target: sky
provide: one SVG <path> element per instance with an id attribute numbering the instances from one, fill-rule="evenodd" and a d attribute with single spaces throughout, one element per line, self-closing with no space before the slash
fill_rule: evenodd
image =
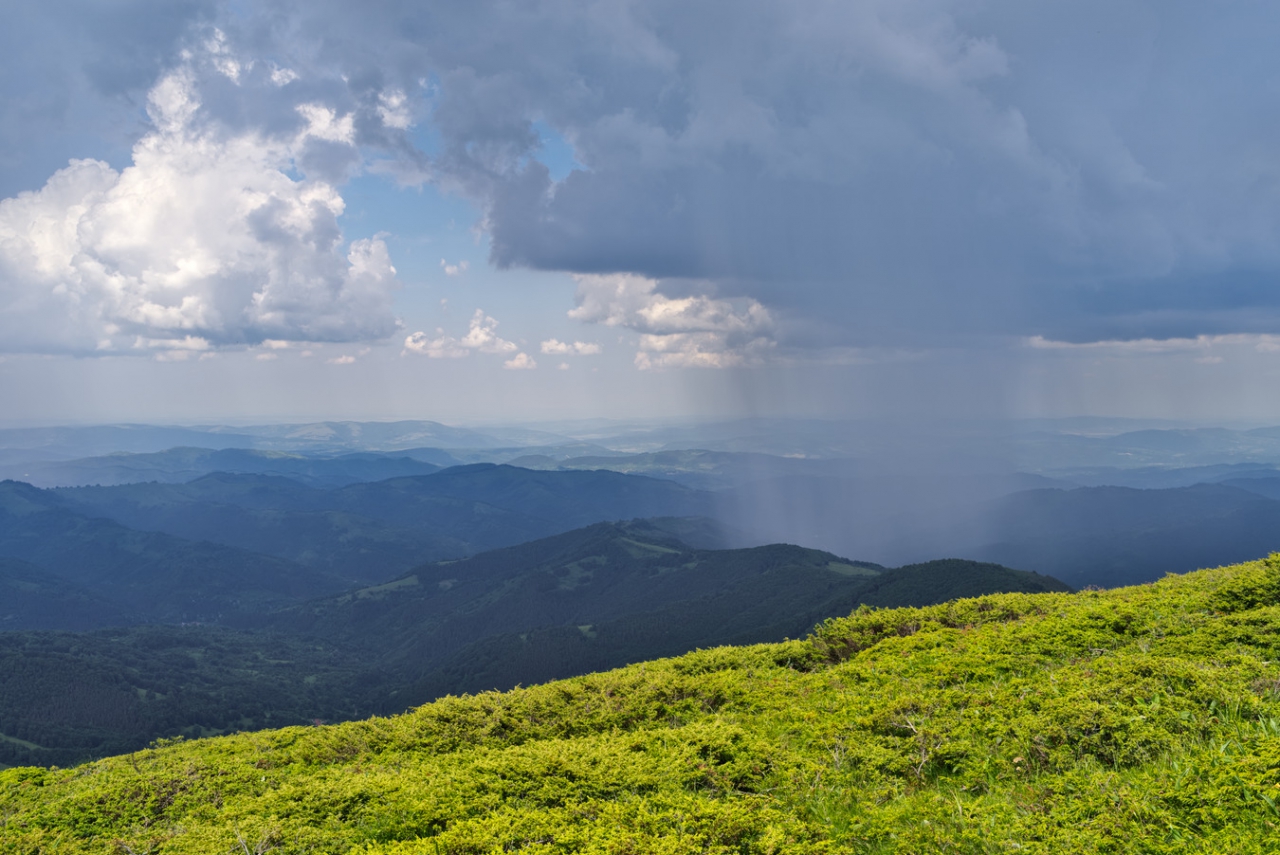
<path id="1" fill-rule="evenodd" d="M 649 0 L 217 2 L 213 0 L 52 0 L 7 10 L 0 46 L 0 420 L 6 423 L 430 418 L 452 422 L 610 417 L 717 418 L 737 415 L 1054 417 L 1078 414 L 1280 422 L 1280 60 L 1280 10 L 1265 2 L 929 0 Z"/>

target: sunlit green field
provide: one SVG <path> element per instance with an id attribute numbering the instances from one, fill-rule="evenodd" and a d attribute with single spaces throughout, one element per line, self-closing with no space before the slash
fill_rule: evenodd
<path id="1" fill-rule="evenodd" d="M 1153 585 L 1081 594 L 995 595 L 921 609 L 863 610 L 823 625 L 808 639 L 772 645 L 715 649 L 517 691 L 444 699 L 402 716 L 333 726 L 292 728 L 175 744 L 66 769 L 15 768 L 0 772 L 0 851 L 9 852 L 656 853 L 959 852 L 1280 852 L 1280 560 L 1271 560 L 1165 579 Z"/>

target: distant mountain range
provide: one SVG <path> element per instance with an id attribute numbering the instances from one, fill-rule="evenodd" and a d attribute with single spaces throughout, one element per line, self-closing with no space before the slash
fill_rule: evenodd
<path id="1" fill-rule="evenodd" d="M 761 455 L 787 459 L 880 461 L 904 472 L 913 462 L 932 468 L 964 461 L 988 472 L 1019 470 L 1054 477 L 1069 471 L 1152 468 L 1178 469 L 1229 464 L 1280 466 L 1280 426 L 1239 429 L 1182 426 L 1177 423 L 1115 419 L 1020 420 L 980 422 L 842 420 L 761 418 L 689 424 L 595 420 L 524 426 L 498 425 L 459 427 L 423 420 L 368 422 L 346 421 L 261 425 L 158 426 L 134 424 L 0 429 L 0 475 L 22 477 L 11 468 L 32 462 L 66 461 L 118 453 L 154 453 L 177 447 L 279 451 L 308 456 L 331 457 L 354 452 L 399 453 L 428 450 L 449 452 L 455 462 L 509 462 L 523 455 L 550 456 L 553 460 L 692 450 Z"/>
<path id="2" fill-rule="evenodd" d="M 142 453 L 121 453 L 67 461 L 33 462 L 8 467 L 8 472 L 17 479 L 41 487 L 98 485 L 105 486 L 152 482 L 181 484 L 212 473 L 265 475 L 289 478 L 310 486 L 333 487 L 394 477 L 429 474 L 460 462 L 444 452 L 432 453 L 427 461 L 410 455 L 391 455 L 360 452 L 320 458 L 285 452 L 244 449 L 219 449 L 177 447 L 160 452 Z"/>
<path id="3" fill-rule="evenodd" d="M 983 437 L 973 458 L 952 459 L 944 448 L 901 465 L 873 454 L 876 448 L 909 449 L 920 439 L 873 431 L 844 439 L 831 424 L 812 421 L 770 446 L 766 423 L 730 422 L 697 433 L 659 425 L 629 433 L 604 424 L 598 432 L 455 429 L 429 422 L 312 424 L 258 428 L 71 428 L 48 432 L 0 431 L 0 468 L 58 488 L 0 481 L 0 763 L 68 761 L 137 747 L 160 735 L 192 735 L 390 712 L 445 694 L 514 686 L 715 646 L 802 636 L 816 623 L 860 606 L 920 605 L 1000 591 L 1034 592 L 1150 581 L 1166 574 L 1255 558 L 1280 549 L 1280 471 L 1268 455 L 1280 432 L 1148 430 L 1110 436 L 1024 431 L 1017 440 L 1056 464 L 1031 473 L 992 468 Z M 715 448 L 668 447 L 697 435 Z"/>
<path id="4" fill-rule="evenodd" d="M 542 472 L 484 464 L 323 490 L 276 476 L 213 473 L 185 484 L 155 483 L 43 490 L 18 482 L 0 482 L 0 557 L 17 560 L 6 588 L 23 594 L 0 603 L 0 627 L 11 629 L 83 629 L 124 623 L 197 621 L 241 625 L 254 614 L 356 585 L 386 581 L 425 561 L 454 558 L 543 537 L 601 521 L 643 517 L 705 515 L 709 507 L 706 495 L 672 482 L 610 472 Z M 47 573 L 47 583 L 33 588 L 22 587 L 35 568 Z M 83 608 L 75 603 L 97 603 L 99 608 Z"/>
<path id="5" fill-rule="evenodd" d="M 1226 484 L 1201 484 L 1196 486 L 1159 490 L 1108 487 L 1029 491 L 1001 498 L 984 507 L 971 537 L 982 539 L 960 554 L 1050 573 L 1072 585 L 1111 587 L 1153 581 L 1168 573 L 1180 573 L 1264 557 L 1280 549 L 1280 502 L 1248 489 Z M 1256 489 L 1265 491 L 1276 483 L 1274 479 L 1262 479 Z M 1231 484 L 1255 484 L 1252 478 Z"/>
<path id="6" fill-rule="evenodd" d="M 27 608 L 19 610 L 0 603 L 5 628 L 41 628 L 39 614 L 59 614 L 58 621 L 66 623 L 74 613 L 84 614 L 89 626 L 109 624 L 123 616 L 130 622 L 226 622 L 340 589 L 347 585 L 342 578 L 280 558 L 208 542 L 187 540 L 161 532 L 138 531 L 105 518 L 72 512 L 54 494 L 16 482 L 0 482 L 0 557 L 24 561 L 48 574 L 49 586 L 24 593 Z M 73 602 L 101 602 L 107 607 L 97 610 L 75 607 Z"/>
<path id="7" fill-rule="evenodd" d="M 184 484 L 157 483 L 59 489 L 43 493 L 47 500 L 82 516 L 107 518 L 129 527 L 256 551 L 341 577 L 352 583 L 384 581 L 428 559 L 459 558 L 492 548 L 516 544 L 601 521 L 657 516 L 706 516 L 711 508 L 710 496 L 669 481 L 604 471 L 537 472 L 514 467 L 479 464 L 440 470 L 429 475 L 393 478 L 324 490 L 280 477 L 215 473 Z"/>
<path id="8" fill-rule="evenodd" d="M 569 458 L 534 470 L 510 465 L 478 464 L 444 468 L 402 455 L 351 454 L 325 459 L 258 451 L 195 452 L 187 448 L 153 456 L 178 466 L 236 465 L 248 472 L 214 472 L 183 483 L 150 482 L 41 491 L 11 483 L 5 490 L 48 513 L 24 521 L 0 509 L 0 554 L 38 565 L 83 588 L 81 575 L 111 565 L 113 573 L 137 574 L 134 584 L 146 590 L 148 576 L 166 565 L 215 567 L 222 561 L 245 567 L 255 583 L 197 605 L 167 600 L 160 585 L 155 599 L 134 597 L 116 605 L 139 618 L 219 620 L 274 607 L 301 589 L 309 596 L 388 580 L 425 561 L 460 558 L 613 519 L 700 516 L 720 520 L 729 546 L 790 542 L 894 565 L 949 555 L 1048 573 L 1075 585 L 1113 586 L 1156 579 L 1165 574 L 1255 558 L 1280 548 L 1280 477 L 1263 467 L 1225 466 L 1191 470 L 1218 483 L 1163 489 L 1084 487 L 1035 475 L 891 475 L 848 461 L 789 460 L 760 455 L 690 450 L 604 458 Z M 379 474 L 413 472 L 373 481 Z"/>

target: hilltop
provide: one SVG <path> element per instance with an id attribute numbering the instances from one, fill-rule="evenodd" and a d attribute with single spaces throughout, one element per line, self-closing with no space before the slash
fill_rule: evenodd
<path id="1" fill-rule="evenodd" d="M 1280 555 L 1270 559 L 1111 591 L 983 596 L 923 608 L 867 609 L 825 622 L 803 641 L 712 649 L 515 691 L 445 698 L 404 715 L 324 727 L 298 727 L 167 745 L 66 770 L 16 768 L 0 772 L 0 841 L 13 851 L 201 853 L 219 851 L 374 853 L 552 852 L 789 853 L 882 852 L 1274 852 L 1280 776 Z"/>
<path id="2" fill-rule="evenodd" d="M 712 646 L 773 641 L 805 635 L 816 623 L 865 603 L 877 605 L 925 605 L 972 593 L 1068 591 L 1068 586 L 1053 578 L 996 565 L 951 559 L 894 569 L 788 544 L 735 549 L 696 549 L 686 539 L 713 540 L 721 528 L 711 521 L 660 519 L 605 523 L 460 560 L 427 564 L 396 580 L 281 611 L 266 622 L 270 628 L 355 650 L 405 680 L 392 697 L 402 705 L 452 693 L 510 688 Z"/>
<path id="3" fill-rule="evenodd" d="M 952 560 L 893 570 L 783 543 L 747 549 L 698 549 L 687 543 L 716 544 L 724 534 L 711 520 L 663 518 L 593 526 L 466 559 L 426 564 L 399 578 L 264 614 L 243 616 L 240 631 L 224 626 L 122 626 L 90 632 L 0 632 L 0 764 L 66 764 L 140 748 L 158 737 L 201 736 L 321 720 L 342 721 L 402 710 L 444 695 L 528 685 L 728 643 L 767 642 L 802 636 L 824 618 L 847 613 L 858 604 L 924 605 L 964 594 L 1066 590 L 1058 580 L 1002 567 Z M 24 607 L 71 619 L 96 603 L 30 565 L 0 563 L 0 582 L 25 593 Z"/>

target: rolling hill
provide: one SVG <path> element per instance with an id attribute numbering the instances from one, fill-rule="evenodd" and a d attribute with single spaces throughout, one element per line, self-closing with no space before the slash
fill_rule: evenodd
<path id="1" fill-rule="evenodd" d="M 409 853 L 554 852 L 782 853 L 895 852 L 1261 853 L 1275 851 L 1280 783 L 1280 632 L 1280 557 L 1245 565 L 1166 578 L 1155 584 L 1100 592 L 994 595 L 911 609 L 865 609 L 825 622 L 805 640 L 701 651 L 511 692 L 445 698 L 401 716 L 322 727 L 296 727 L 157 747 L 71 769 L 14 768 L 0 772 L 0 840 L 10 851 L 203 853 L 216 851 Z"/>
<path id="2" fill-rule="evenodd" d="M 400 674 L 418 688 L 397 695 L 397 702 L 418 702 L 443 693 L 508 687 L 726 643 L 748 643 L 802 635 L 818 622 L 869 601 L 884 605 L 925 604 L 972 592 L 1068 590 L 1057 580 L 992 565 L 952 560 L 893 570 L 787 544 L 738 549 L 694 549 L 669 532 L 669 520 L 639 520 L 602 524 L 460 560 L 429 564 L 390 582 L 284 610 L 265 624 L 278 632 L 314 637 L 366 652 L 372 661 Z"/>
<path id="3" fill-rule="evenodd" d="M 131 622 L 134 618 L 127 609 L 105 597 L 66 580 L 41 567 L 11 558 L 0 558 L 0 632 L 36 629 L 67 630 L 81 630 L 120 625 Z"/>
<path id="4" fill-rule="evenodd" d="M 184 484 L 153 483 L 59 489 L 48 493 L 67 509 L 81 515 L 108 518 L 129 527 L 260 552 L 342 577 L 354 584 L 385 581 L 425 561 L 461 557 L 570 530 L 601 521 L 642 517 L 704 515 L 710 506 L 710 496 L 669 481 L 602 471 L 540 472 L 504 465 L 480 464 L 448 468 L 429 475 L 393 478 L 330 489 L 309 487 L 291 479 L 263 475 L 214 473 Z"/>
<path id="5" fill-rule="evenodd" d="M 163 533 L 138 531 L 109 520 L 70 512 L 52 494 L 18 482 L 0 482 L 0 557 L 20 560 L 50 572 L 52 585 L 68 583 L 105 602 L 109 608 L 140 622 L 228 621 L 343 589 L 343 580 L 285 560 L 211 543 L 189 541 Z"/>
<path id="6" fill-rule="evenodd" d="M 86 633 L 0 632 L 0 763 L 64 763 L 141 746 L 158 737 L 207 734 L 320 719 L 338 720 L 402 709 L 442 695 L 528 684 L 734 641 L 775 641 L 804 634 L 824 618 L 846 613 L 861 602 L 928 604 L 958 593 L 1063 590 L 1057 581 L 1000 567 L 953 560 L 894 570 L 788 545 L 722 550 L 695 549 L 680 538 L 713 543 L 721 531 L 712 521 L 668 518 L 603 524 L 463 560 L 428 564 L 397 580 L 237 622 L 249 632 L 214 626 L 139 626 Z"/>

